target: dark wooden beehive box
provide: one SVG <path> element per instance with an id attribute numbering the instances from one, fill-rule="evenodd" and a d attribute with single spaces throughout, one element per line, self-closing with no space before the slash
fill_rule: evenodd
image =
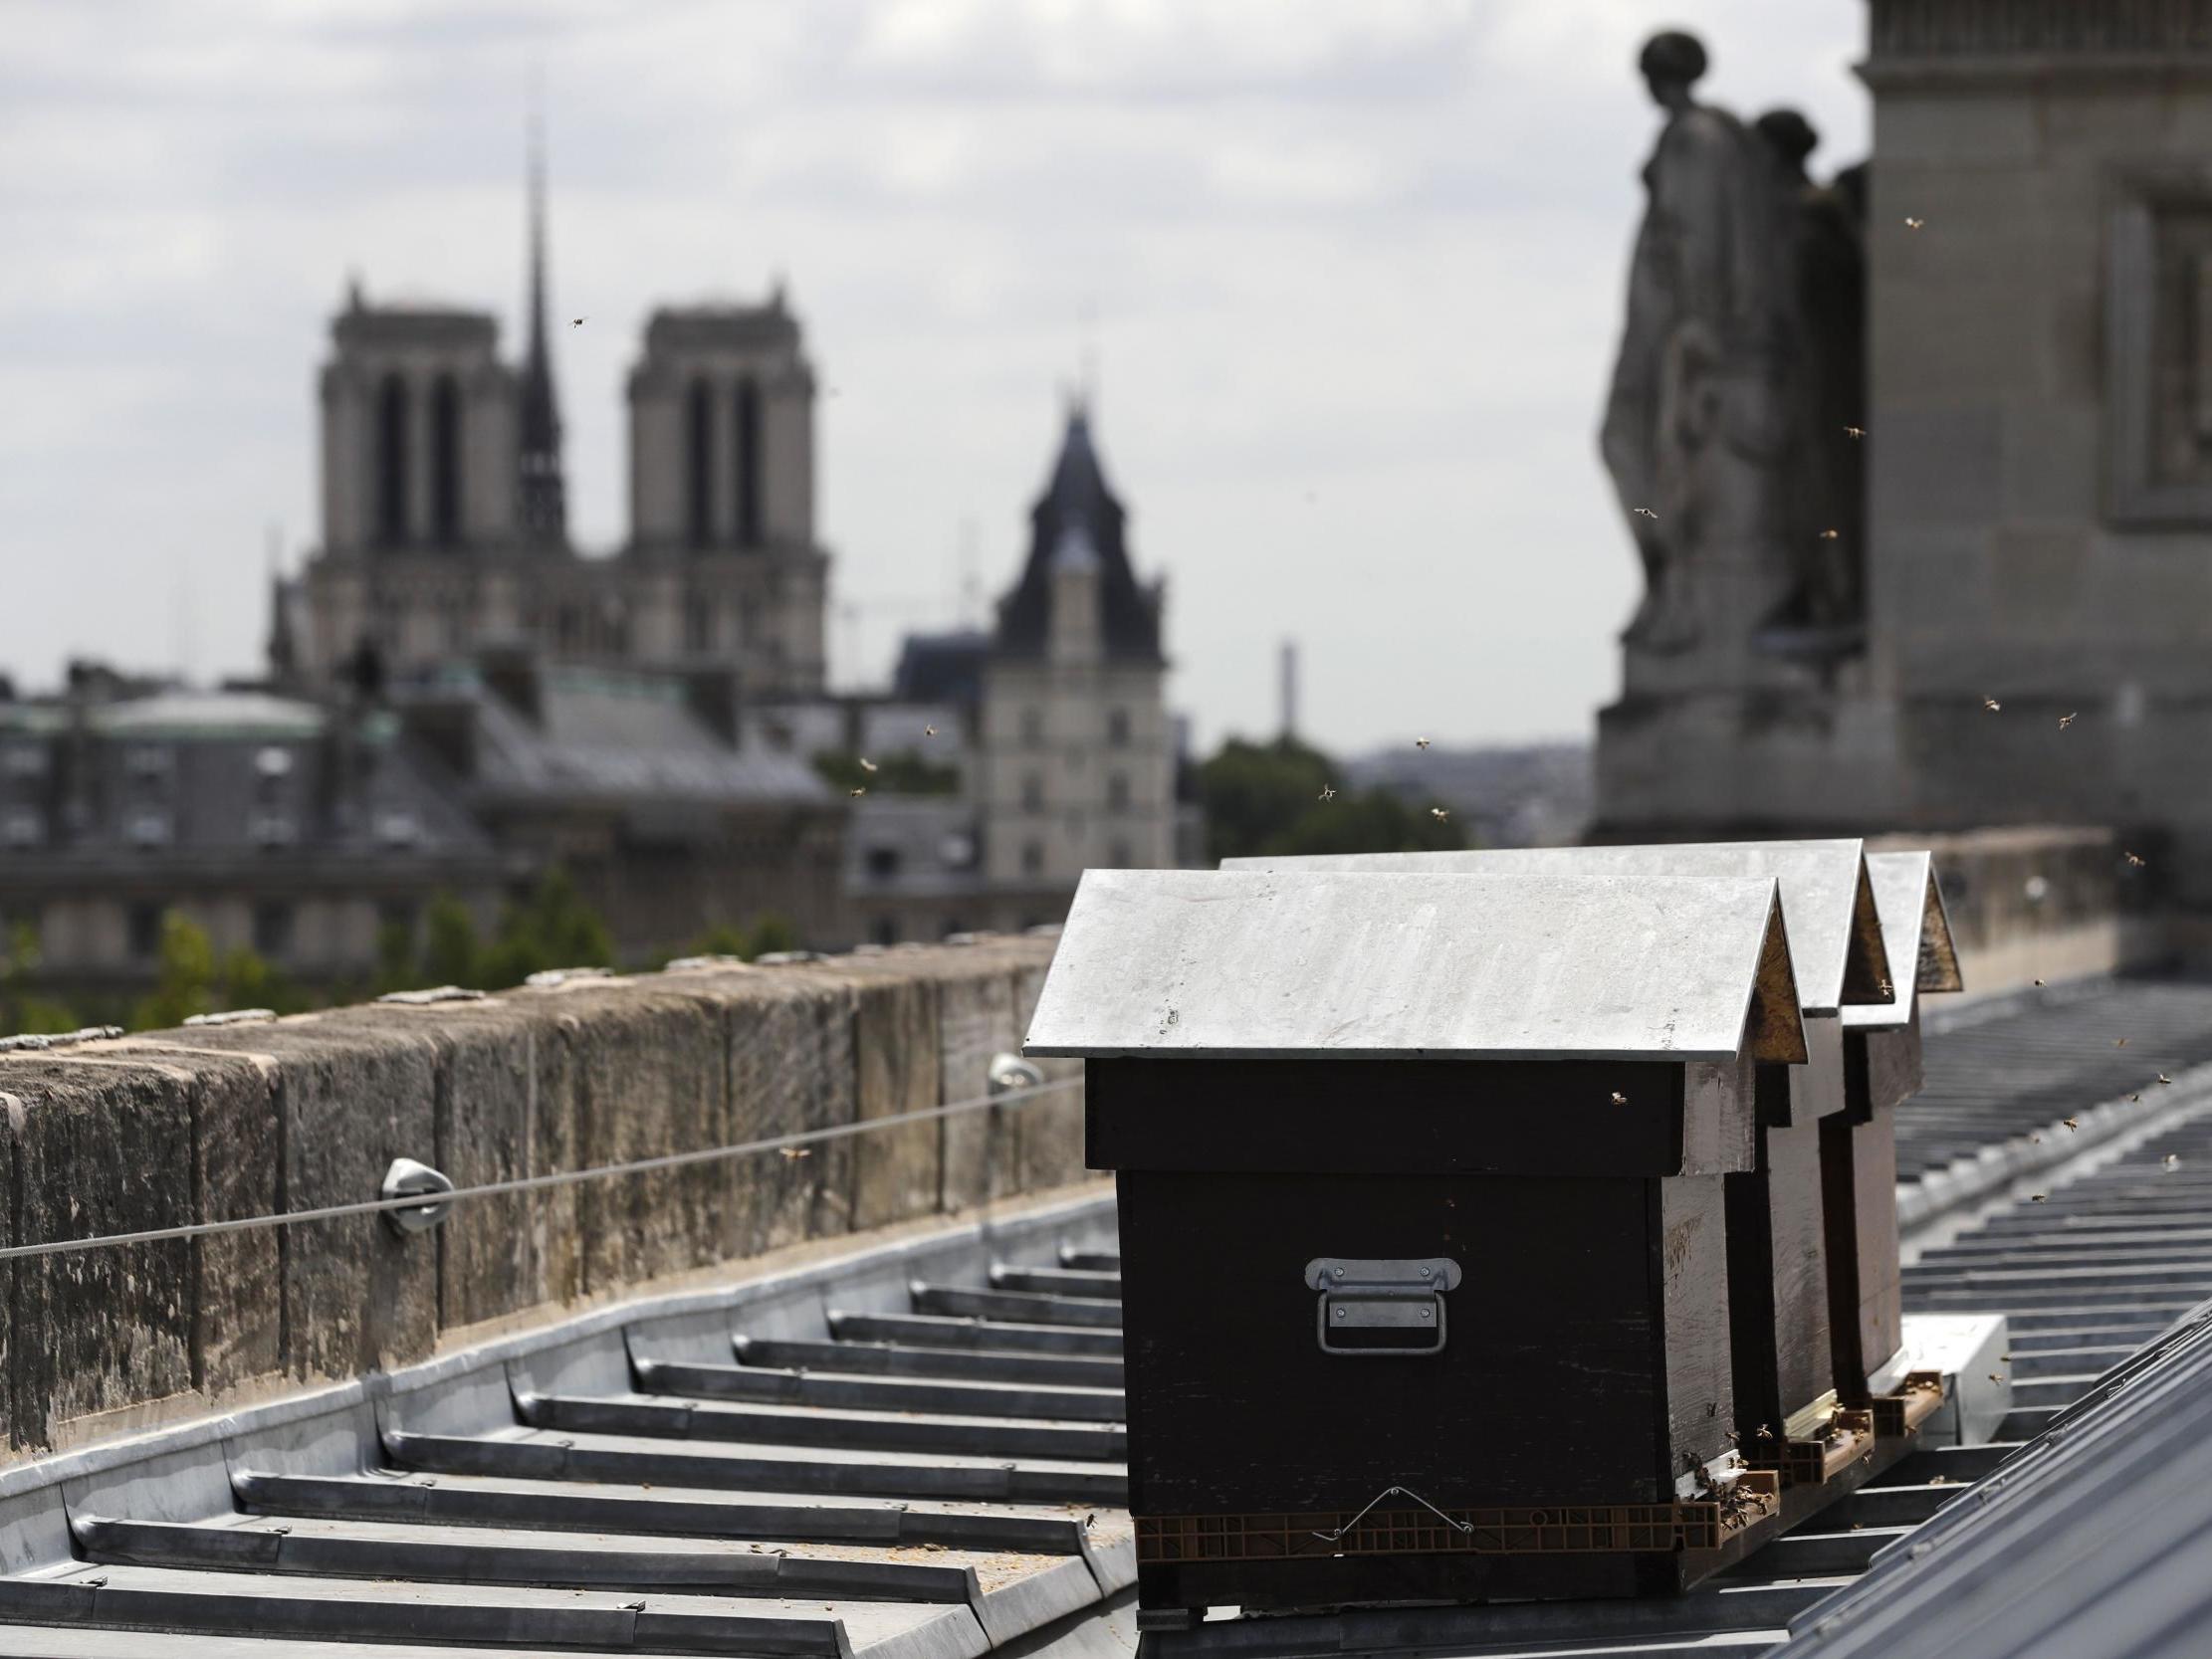
<path id="1" fill-rule="evenodd" d="M 1857 1232 L 1839 1232 L 1825 1202 L 1824 1126 L 1847 1111 L 1846 1046 L 1841 1011 L 1890 1001 L 1887 949 L 1861 840 L 1835 839 L 1497 850 L 1226 861 L 1228 869 L 1518 876 L 1568 873 L 1636 879 L 1700 877 L 1773 880 L 1779 885 L 1803 1020 L 1807 1063 L 1757 1067 L 1753 1159 L 1723 1181 L 1734 1426 L 1751 1461 L 1783 1471 L 1792 1484 L 1819 1485 L 1865 1450 L 1872 1436 L 1866 1423 L 1841 1433 L 1834 1328 L 1847 1313 L 1838 1303 L 1838 1273 L 1856 1282 L 1853 1262 L 1830 1260 L 1837 1250 L 1861 1247 Z M 1864 1243 L 1880 1257 L 1880 1240 L 1871 1236 Z M 1893 1230 L 1885 1249 L 1894 1262 Z"/>
<path id="2" fill-rule="evenodd" d="M 1764 1513 L 1758 1477 L 1723 1502 L 1710 1486 L 1734 1461 L 1723 1181 L 1753 1167 L 1758 1067 L 1805 1058 L 1787 937 L 1773 880 L 1091 871 L 1080 888 L 1026 1045 L 1031 1053 L 1085 1057 L 1090 1163 L 1118 1172 L 1131 1461 L 1143 1609 L 1641 1593 L 1680 1585 L 1718 1565 Z"/>
<path id="3" fill-rule="evenodd" d="M 1964 986 L 1932 858 L 1927 852 L 1871 853 L 1867 859 L 1894 982 L 1887 1003 L 1842 1009 L 1847 1108 L 1821 1123 L 1821 1157 L 1834 1316 L 1834 1359 L 1837 1390 L 1846 1403 L 1862 1403 L 1894 1390 L 1901 1380 L 1902 1309 L 1896 1206 L 1895 1111 L 1922 1086 L 1918 993 L 1962 990 Z"/>

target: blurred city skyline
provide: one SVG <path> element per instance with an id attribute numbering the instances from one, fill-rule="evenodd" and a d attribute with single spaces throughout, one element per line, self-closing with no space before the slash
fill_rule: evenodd
<path id="1" fill-rule="evenodd" d="M 0 608 L 0 672 L 43 685 L 75 654 L 208 678 L 256 671 L 266 630 L 269 525 L 288 569 L 316 539 L 314 376 L 349 275 L 375 300 L 420 295 L 497 312 L 513 356 L 524 283 L 523 127 L 529 82 L 543 78 L 551 139 L 553 296 L 574 534 L 587 551 L 612 546 L 626 519 L 622 382 L 652 305 L 788 288 L 820 373 L 820 522 L 835 557 L 829 650 L 841 688 L 881 681 L 903 630 L 947 625 L 1012 580 L 1069 389 L 1086 376 L 1140 572 L 1169 579 L 1170 705 L 1193 717 L 1201 743 L 1274 728 L 1278 640 L 1300 640 L 1302 729 L 1329 747 L 1582 735 L 1618 683 L 1614 640 L 1638 580 L 1593 445 L 1655 115 L 1633 69 L 1637 45 L 1662 23 L 1702 33 L 1715 65 L 1699 94 L 1747 115 L 1788 104 L 1822 130 L 1821 173 L 1865 154 L 1856 7 L 1588 4 L 868 4 L 621 5 L 10 7 L 0 201 L 14 255 L 0 281 L 0 357 L 9 383 L 0 502 L 10 604 Z"/>

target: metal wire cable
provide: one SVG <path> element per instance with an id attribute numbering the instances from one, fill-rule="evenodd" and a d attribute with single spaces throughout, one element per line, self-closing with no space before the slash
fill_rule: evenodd
<path id="1" fill-rule="evenodd" d="M 430 1206 L 576 1184 L 591 1180 L 669 1169 L 845 1139 L 881 1129 L 948 1118 L 994 1107 L 1020 1105 L 1042 1096 L 1082 1086 L 1082 1077 L 1069 1077 L 905 1113 L 775 1137 L 580 1169 L 504 1180 L 443 1191 L 374 1199 L 274 1214 L 0 1248 L 0 1262 L 114 1246 L 159 1242 Z"/>

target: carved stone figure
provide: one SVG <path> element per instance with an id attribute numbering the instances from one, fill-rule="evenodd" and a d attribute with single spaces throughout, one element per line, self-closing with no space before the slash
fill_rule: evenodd
<path id="1" fill-rule="evenodd" d="M 1745 647 L 1761 621 L 1785 603 L 1793 583 L 1786 561 L 1783 470 L 1789 434 L 1783 382 L 1792 328 L 1792 291 L 1779 255 L 1780 195 L 1768 146 L 1724 110 L 1696 104 L 1690 93 L 1708 63 L 1702 46 L 1688 34 L 1666 31 L 1646 44 L 1639 66 L 1667 119 L 1643 175 L 1650 199 L 1632 259 L 1627 319 L 1601 435 L 1602 452 L 1645 565 L 1648 590 L 1623 639 L 1641 650 L 1662 656 L 1685 652 L 1717 633 Z"/>
<path id="2" fill-rule="evenodd" d="M 1792 590 L 1761 631 L 1761 644 L 1772 650 L 1829 657 L 1858 648 L 1862 638 L 1865 541 L 1865 445 L 1852 436 L 1866 422 L 1865 288 L 1863 169 L 1851 169 L 1827 187 L 1809 178 L 1805 164 L 1819 138 L 1798 111 L 1778 108 L 1759 117 L 1753 127 L 1770 148 L 1782 201 L 1781 276 L 1791 289 L 1793 337 L 1783 365 L 1788 379 L 1790 432 L 1785 499 Z"/>

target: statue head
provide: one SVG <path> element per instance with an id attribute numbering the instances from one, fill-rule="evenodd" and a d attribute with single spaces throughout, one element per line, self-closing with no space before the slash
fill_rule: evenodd
<path id="1" fill-rule="evenodd" d="M 1801 179 L 1806 176 L 1806 161 L 1819 142 L 1817 132 L 1802 113 L 1792 108 L 1782 107 L 1761 114 L 1752 125 L 1791 175 Z"/>
<path id="2" fill-rule="evenodd" d="M 1656 33 L 1643 47 L 1638 64 L 1656 103 L 1671 111 L 1678 111 L 1690 105 L 1690 88 L 1707 72 L 1708 56 L 1695 35 L 1672 30 Z"/>

